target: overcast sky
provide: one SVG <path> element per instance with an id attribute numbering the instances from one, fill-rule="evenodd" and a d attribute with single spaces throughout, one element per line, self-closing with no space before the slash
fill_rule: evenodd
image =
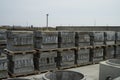
<path id="1" fill-rule="evenodd" d="M 46 26 L 46 15 L 48 12 L 49 16 L 49 26 L 69 26 L 67 25 L 74 26 L 89 26 L 96 25 L 100 26 L 107 25 L 120 25 L 120 0 L 0 0 L 0 25 L 15 25 L 28 26 L 32 25 L 37 26 Z"/>

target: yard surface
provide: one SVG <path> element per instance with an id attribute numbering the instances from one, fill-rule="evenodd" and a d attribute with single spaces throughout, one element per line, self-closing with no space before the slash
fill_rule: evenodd
<path id="1" fill-rule="evenodd" d="M 86 78 L 86 80 L 99 80 L 99 64 L 93 64 L 95 65 L 90 65 L 76 68 L 66 69 L 69 70 L 78 72 L 83 73 Z M 44 74 L 38 74 L 40 75 L 36 75 L 24 77 L 24 78 L 28 78 L 32 80 L 43 80 L 42 77 Z"/>

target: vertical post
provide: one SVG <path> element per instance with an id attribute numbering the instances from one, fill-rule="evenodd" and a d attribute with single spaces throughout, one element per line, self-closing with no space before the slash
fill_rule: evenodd
<path id="1" fill-rule="evenodd" d="M 94 26 L 96 26 L 96 18 L 94 21 Z"/>
<path id="2" fill-rule="evenodd" d="M 48 18 L 49 14 L 46 14 L 46 25 L 48 31 Z"/>

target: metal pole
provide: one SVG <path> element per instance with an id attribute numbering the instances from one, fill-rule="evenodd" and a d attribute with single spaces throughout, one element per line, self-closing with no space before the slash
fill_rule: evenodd
<path id="1" fill-rule="evenodd" d="M 46 25 L 48 31 L 48 18 L 49 14 L 46 14 Z"/>
<path id="2" fill-rule="evenodd" d="M 94 26 L 96 26 L 96 18 L 94 21 Z"/>

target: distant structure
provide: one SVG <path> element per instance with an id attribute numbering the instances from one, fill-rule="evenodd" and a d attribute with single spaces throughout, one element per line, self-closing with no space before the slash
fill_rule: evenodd
<path id="1" fill-rule="evenodd" d="M 46 25 L 48 31 L 48 18 L 49 14 L 46 14 Z"/>
<path id="2" fill-rule="evenodd" d="M 120 31 L 120 26 L 56 26 L 56 30 L 60 31 L 63 30 L 77 31 Z"/>
<path id="3" fill-rule="evenodd" d="M 0 29 L 8 29 L 21 30 L 49 30 L 56 31 L 54 30 L 61 31 L 67 31 L 65 30 L 69 31 L 67 30 L 72 31 L 120 31 L 120 26 L 63 26 L 49 27 L 50 26 L 46 27 L 37 27 L 32 25 L 28 27 L 24 26 L 14 26 L 16 25 L 12 26 L 7 26 L 9 25 L 5 26 L 0 26 Z"/>

